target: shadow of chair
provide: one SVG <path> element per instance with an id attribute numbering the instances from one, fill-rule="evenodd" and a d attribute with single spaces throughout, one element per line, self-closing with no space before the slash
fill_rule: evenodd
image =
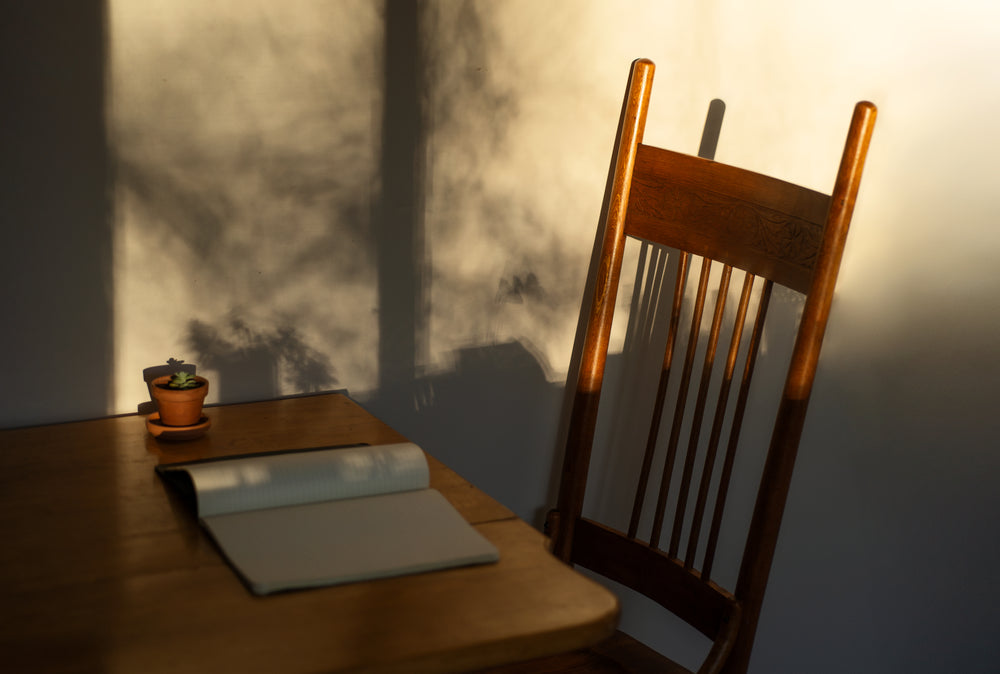
<path id="1" fill-rule="evenodd" d="M 723 164 L 642 144 L 654 69 L 653 62 L 642 59 L 633 64 L 621 121 L 598 274 L 584 342 L 556 508 L 547 520 L 555 555 L 644 594 L 705 635 L 713 642 L 698 673 L 737 674 L 747 670 L 843 251 L 876 114 L 875 106 L 863 101 L 856 106 L 832 194 L 827 195 Z M 616 528 L 584 516 L 584 500 L 625 246 L 629 237 L 673 254 L 675 278 L 663 317 L 668 326 L 646 445 L 639 466 L 631 512 Z M 724 588 L 713 574 L 727 497 L 732 482 L 740 435 L 774 284 L 805 296 L 789 361 L 777 399 L 770 441 L 759 477 L 753 477 L 756 493 L 734 589 Z M 612 639 L 592 649 L 488 671 L 495 672 L 685 672 L 689 671 L 619 631 Z M 696 265 L 698 280 L 689 287 L 688 274 Z"/>

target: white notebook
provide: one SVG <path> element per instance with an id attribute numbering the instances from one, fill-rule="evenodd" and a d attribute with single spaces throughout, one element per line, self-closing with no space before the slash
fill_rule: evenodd
<path id="1" fill-rule="evenodd" d="M 466 521 L 439 492 L 429 488 L 429 469 L 422 449 L 408 443 L 392 445 L 312 449 L 163 465 L 155 469 L 164 480 L 195 499 L 198 518 L 253 593 L 262 595 L 284 590 L 336 584 L 498 561 L 498 550 Z"/>

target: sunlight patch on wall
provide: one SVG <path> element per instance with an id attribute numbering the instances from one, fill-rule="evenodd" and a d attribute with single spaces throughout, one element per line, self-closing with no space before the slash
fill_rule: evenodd
<path id="1" fill-rule="evenodd" d="M 382 30 L 376 5 L 365 1 L 273 3 L 263 1 L 197 2 L 110 2 L 110 133 L 115 157 L 117 410 L 132 411 L 146 396 L 141 370 L 174 357 L 199 364 L 220 379 L 246 376 L 242 387 L 229 386 L 229 399 L 275 395 L 344 382 L 365 386 L 375 380 L 375 357 L 368 345 L 376 338 L 376 292 L 368 237 L 373 193 L 377 191 Z M 312 381 L 289 362 L 305 357 Z M 218 381 L 213 397 L 227 390 L 226 381 Z"/>
<path id="2" fill-rule="evenodd" d="M 429 4 L 423 31 L 428 41 L 429 136 L 426 225 L 433 273 L 430 308 L 430 366 L 447 368 L 455 351 L 471 344 L 500 344 L 514 339 L 532 347 L 551 382 L 563 379 L 569 364 L 623 96 L 631 60 L 648 55 L 663 64 L 661 99 L 669 102 L 678 93 L 669 80 L 675 63 L 710 59 L 698 40 L 697 17 L 703 13 L 699 3 L 635 3 L 626 12 L 619 3 L 501 1 Z M 695 152 L 710 95 L 674 107 L 660 137 L 685 137 L 689 151 Z"/>
<path id="3" fill-rule="evenodd" d="M 733 18 L 723 25 L 729 60 L 745 64 L 740 70 L 728 69 L 721 92 L 729 104 L 719 158 L 758 170 L 773 171 L 795 182 L 829 192 L 853 102 L 865 98 L 878 104 L 879 114 L 841 272 L 825 354 L 829 359 L 875 357 L 910 361 L 915 355 L 900 350 L 902 335 L 912 346 L 916 335 L 927 350 L 944 329 L 978 324 L 997 332 L 998 323 L 985 316 L 957 315 L 968 302 L 994 305 L 1000 281 L 992 271 L 1000 237 L 990 212 L 995 211 L 992 160 L 1000 150 L 1000 137 L 992 129 L 1000 98 L 996 68 L 996 46 L 1000 41 L 1000 9 L 994 3 L 972 0 L 949 8 L 930 0 L 871 4 L 855 0 L 845 4 L 802 3 L 771 14 L 774 19 L 756 33 L 744 30 L 747 8 L 732 1 L 724 11 Z"/>
<path id="4" fill-rule="evenodd" d="M 727 105 L 717 158 L 829 192 L 854 102 L 868 97 L 880 105 L 880 119 L 843 268 L 835 311 L 853 312 L 856 319 L 835 321 L 827 352 L 865 349 L 865 339 L 891 339 L 925 303 L 887 306 L 906 287 L 929 291 L 921 259 L 937 245 L 955 256 L 964 245 L 982 264 L 947 268 L 939 297 L 965 291 L 989 297 L 996 284 L 987 271 L 1000 234 L 992 227 L 988 159 L 997 153 L 990 114 L 998 102 L 992 69 L 998 10 L 965 2 L 956 38 L 935 33 L 935 2 L 868 4 L 767 3 L 766 22 L 742 3 L 573 1 L 483 0 L 421 3 L 419 37 L 423 63 L 423 223 L 429 276 L 421 310 L 428 312 L 427 361 L 415 363 L 423 371 L 447 368 L 464 348 L 519 342 L 536 356 L 549 381 L 561 381 L 569 364 L 629 63 L 642 55 L 658 63 L 646 142 L 696 153 L 709 102 L 720 97 Z M 377 386 L 379 297 L 371 233 L 373 200 L 378 199 L 384 40 L 381 5 L 363 0 L 327 2 L 171 2 L 111 2 L 109 130 L 115 159 L 117 411 L 130 411 L 145 394 L 140 370 L 173 357 L 197 361 L 192 326 L 205 327 L 260 369 L 277 368 L 265 388 L 275 394 L 298 391 L 288 354 L 309 353 L 315 378 L 361 392 Z M 939 234 L 945 220 L 963 233 L 943 243 Z M 270 346 L 291 333 L 295 347 L 277 354 Z M 926 46 L 949 42 L 948 57 Z M 849 18 L 861 10 L 867 20 L 855 25 Z"/>

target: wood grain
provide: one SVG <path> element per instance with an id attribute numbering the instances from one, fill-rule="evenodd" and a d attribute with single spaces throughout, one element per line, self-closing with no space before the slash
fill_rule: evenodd
<path id="1" fill-rule="evenodd" d="M 635 176 L 631 190 L 626 229 L 629 235 L 716 260 L 767 278 L 800 292 L 808 290 L 822 238 L 831 197 L 779 180 L 723 164 L 641 144 L 636 151 Z"/>
<path id="2" fill-rule="evenodd" d="M 404 438 L 343 395 L 324 395 L 206 409 L 214 424 L 205 438 L 171 445 L 149 439 L 141 417 L 132 416 L 0 432 L 0 527 L 5 543 L 0 549 L 0 652 L 11 671 L 125 672 L 235 671 L 246 672 L 456 672 L 579 648 L 599 641 L 613 632 L 619 612 L 614 595 L 550 556 L 545 538 L 501 505 L 431 457 L 431 483 L 501 551 L 500 563 L 257 598 L 248 593 L 191 515 L 153 474 L 156 464 L 279 449 L 343 444 L 405 442 Z"/>

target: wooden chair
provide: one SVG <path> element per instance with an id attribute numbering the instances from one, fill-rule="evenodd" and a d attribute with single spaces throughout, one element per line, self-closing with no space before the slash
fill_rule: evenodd
<path id="1" fill-rule="evenodd" d="M 870 102 L 857 103 L 831 196 L 738 168 L 642 144 L 654 66 L 648 59 L 634 62 L 622 117 L 595 292 L 589 316 L 556 510 L 549 518 L 554 554 L 567 562 L 584 567 L 648 596 L 713 640 L 699 673 L 741 674 L 747 669 L 845 242 L 877 109 Z M 677 273 L 654 409 L 628 528 L 620 531 L 583 516 L 583 505 L 626 237 L 677 250 Z M 806 296 L 755 498 L 735 588 L 728 590 L 713 580 L 712 570 L 752 377 L 774 283 Z M 496 670 L 506 672 L 688 672 L 621 632 L 595 649 Z M 730 329 L 723 329 L 734 268 L 746 272 Z M 671 375 L 680 375 L 673 411 L 663 412 Z M 686 292 L 687 271 L 696 263 L 701 268 L 695 291 Z M 675 420 L 664 440 L 660 433 L 660 415 Z M 664 456 L 662 474 L 653 475 L 654 455 Z M 688 443 L 681 442 L 681 419 L 687 420 Z M 709 294 L 709 280 L 720 279 L 716 295 Z M 653 515 L 642 515 L 648 500 Z M 672 519 L 665 510 L 668 501 L 673 505 Z M 706 434 L 701 432 L 705 419 L 711 420 Z"/>

